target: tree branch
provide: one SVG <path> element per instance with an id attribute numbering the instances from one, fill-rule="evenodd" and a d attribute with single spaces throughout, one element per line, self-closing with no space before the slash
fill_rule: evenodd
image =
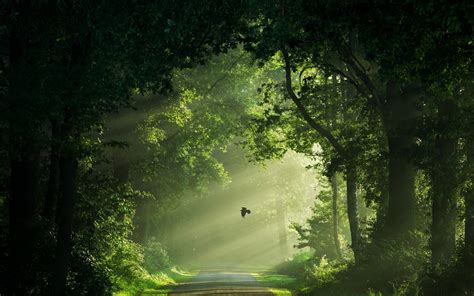
<path id="1" fill-rule="evenodd" d="M 325 67 L 330 68 L 330 71 L 334 72 L 344 78 L 346 78 L 347 82 L 351 84 L 356 88 L 359 93 L 365 96 L 369 95 L 368 94 L 361 86 L 356 80 L 356 78 L 352 77 L 349 73 L 345 73 L 343 70 L 339 69 L 335 66 L 330 64 L 324 64 Z"/>
<path id="2" fill-rule="evenodd" d="M 291 66 L 288 53 L 284 47 L 281 50 L 283 56 L 285 67 L 286 87 L 288 94 L 291 99 L 295 104 L 306 122 L 332 145 L 336 152 L 344 158 L 346 158 L 346 153 L 344 148 L 331 133 L 331 132 L 324 127 L 313 119 L 304 106 L 301 101 L 301 100 L 295 93 L 292 86 L 291 71 Z"/>
<path id="3" fill-rule="evenodd" d="M 299 74 L 299 83 L 301 87 L 301 80 L 303 75 L 305 71 L 310 69 L 317 68 L 316 66 L 312 65 L 308 66 L 307 66 L 302 69 Z"/>
<path id="4" fill-rule="evenodd" d="M 348 45 L 343 44 L 340 52 L 343 59 L 354 72 L 357 77 L 362 81 L 368 90 L 370 94 L 375 101 L 381 113 L 385 113 L 385 109 L 381 99 L 374 85 L 371 80 L 368 76 L 363 68 L 359 67 L 360 63 L 356 59 Z"/>

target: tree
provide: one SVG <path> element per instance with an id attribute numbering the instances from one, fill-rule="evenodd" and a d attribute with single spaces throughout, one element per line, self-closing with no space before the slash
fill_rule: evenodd
<path id="1" fill-rule="evenodd" d="M 76 164 L 85 154 L 81 153 L 81 136 L 97 126 L 104 114 L 127 104 L 132 89 L 163 91 L 169 89 L 169 81 L 173 69 L 189 66 L 204 61 L 209 55 L 236 44 L 229 38 L 230 24 L 236 22 L 240 16 L 231 2 L 222 2 L 220 6 L 207 5 L 198 1 L 178 6 L 187 13 L 176 14 L 178 4 L 172 1 L 156 3 L 131 3 L 126 1 L 110 5 L 93 2 L 42 3 L 33 1 L 21 1 L 8 4 L 2 15 L 9 33 L 8 98 L 10 137 L 11 184 L 9 197 L 10 201 L 10 293 L 24 294 L 30 283 L 26 282 L 32 251 L 22 243 L 28 238 L 34 238 L 34 221 L 40 200 L 38 168 L 40 151 L 46 147 L 40 140 L 49 120 L 61 130 L 59 138 L 52 139 L 51 143 L 65 143 L 66 147 L 61 147 L 58 166 L 54 150 L 51 167 L 51 188 L 60 187 L 58 203 L 65 206 L 57 207 L 60 212 L 56 215 L 59 219 L 57 258 L 52 278 L 56 279 L 52 288 L 53 294 L 63 294 L 66 276 L 68 247 L 70 241 Z M 54 201 L 48 201 L 48 214 L 54 205 Z M 56 193 L 51 189 L 51 200 Z M 56 185 L 56 180 L 63 184 Z M 147 30 L 143 36 L 145 26 Z"/>
<path id="2" fill-rule="evenodd" d="M 416 125 L 419 114 L 418 105 L 424 97 L 424 89 L 436 75 L 449 68 L 459 74 L 466 70 L 465 58 L 468 51 L 465 38 L 469 35 L 468 10 L 465 2 L 445 9 L 442 4 L 401 3 L 361 4 L 356 2 L 332 3 L 299 1 L 291 4 L 282 2 L 277 6 L 259 5 L 257 15 L 265 15 L 268 19 L 253 23 L 248 30 L 248 48 L 252 49 L 259 57 L 267 58 L 286 44 L 303 58 L 308 58 L 317 66 L 337 75 L 341 75 L 344 80 L 354 85 L 360 94 L 366 98 L 368 103 L 379 112 L 380 120 L 383 125 L 388 153 L 388 205 L 386 225 L 390 233 L 404 234 L 414 228 L 415 206 L 414 181 L 415 175 L 415 164 L 410 152 L 415 144 L 413 130 L 405 128 Z M 378 11 L 363 22 L 359 17 L 369 8 Z M 443 21 L 450 18 L 448 10 L 455 14 L 452 27 L 446 28 Z M 460 48 L 456 55 L 449 57 L 439 53 L 446 52 L 447 48 Z M 433 10 L 437 11 L 436 17 L 429 14 Z M 431 63 L 435 60 L 439 61 L 436 66 Z M 440 57 L 440 61 L 431 57 Z M 406 18 L 407 14 L 414 17 Z"/>
<path id="3" fill-rule="evenodd" d="M 350 171 L 350 164 L 357 164 L 356 160 L 361 158 L 364 154 L 359 147 L 366 147 L 365 155 L 370 155 L 374 152 L 368 147 L 377 147 L 378 143 L 366 136 L 374 133 L 368 127 L 368 123 L 357 119 L 361 116 L 358 112 L 364 112 L 364 106 L 358 105 L 356 98 L 350 95 L 351 87 L 340 80 L 336 76 L 328 77 L 322 72 L 302 64 L 300 78 L 300 98 L 297 97 L 291 85 L 288 90 L 288 77 L 291 73 L 288 67 L 286 73 L 286 82 L 281 80 L 281 76 L 263 85 L 262 90 L 263 97 L 260 103 L 260 108 L 256 110 L 254 122 L 255 126 L 250 129 L 248 134 L 249 138 L 247 145 L 254 154 L 255 159 L 279 158 L 288 148 L 303 153 L 311 157 L 322 156 L 326 167 L 326 173 L 329 177 L 342 167 Z M 353 247 L 357 258 L 361 251 L 360 244 L 362 243 L 358 227 L 359 223 L 356 194 L 355 176 L 350 174 L 347 180 L 349 217 L 352 225 L 353 241 Z M 322 147 L 322 151 L 315 152 L 314 146 L 317 142 Z M 288 102 L 288 91 L 292 95 L 292 99 Z M 348 158 L 343 158 L 338 152 L 342 152 Z M 339 139 L 334 138 L 333 134 L 337 134 Z M 343 104 L 350 104 L 350 108 Z M 274 67 L 281 66 L 277 63 Z"/>

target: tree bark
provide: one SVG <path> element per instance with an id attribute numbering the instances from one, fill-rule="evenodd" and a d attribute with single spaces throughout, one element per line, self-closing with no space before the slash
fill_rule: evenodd
<path id="1" fill-rule="evenodd" d="M 388 85 L 387 111 L 385 115 L 386 134 L 387 134 L 389 154 L 389 196 L 386 226 L 392 235 L 405 235 L 415 227 L 415 211 L 416 207 L 415 194 L 415 182 L 416 170 L 410 154 L 414 143 L 413 127 L 413 120 L 415 116 L 415 108 L 414 104 L 415 96 L 415 92 L 406 91 L 400 90 L 399 85 Z"/>
<path id="2" fill-rule="evenodd" d="M 71 240 L 73 216 L 76 191 L 76 187 L 78 168 L 78 161 L 72 147 L 68 147 L 62 153 L 60 161 L 60 186 L 59 184 L 60 199 L 58 205 L 57 219 L 58 223 L 58 231 L 55 255 L 55 259 L 53 264 L 51 281 L 52 281 L 51 295 L 65 295 L 66 291 L 66 281 L 69 264 L 69 257 L 71 249 Z M 68 137 L 69 131 L 65 128 L 63 139 Z"/>
<path id="3" fill-rule="evenodd" d="M 458 139 L 454 132 L 449 129 L 455 119 L 455 105 L 453 101 L 449 100 L 442 103 L 439 110 L 438 130 L 446 130 L 437 135 L 433 149 L 433 156 L 431 170 L 432 192 L 432 215 L 431 238 L 431 264 L 435 267 L 445 268 L 452 260 L 455 250 L 455 237 L 456 225 L 457 203 L 456 201 L 458 160 L 457 159 L 457 147 Z"/>
<path id="4" fill-rule="evenodd" d="M 333 229 L 333 237 L 336 254 L 339 258 L 341 255 L 341 248 L 339 238 L 339 230 L 338 232 L 339 224 L 338 203 L 339 196 L 338 193 L 337 174 L 333 173 L 330 178 L 331 185 L 332 191 L 332 207 Z"/>
<path id="5" fill-rule="evenodd" d="M 406 137 L 391 137 L 389 140 L 389 150 L 391 151 L 389 157 L 389 201 L 388 214 L 386 226 L 390 228 L 395 234 L 404 234 L 413 229 L 415 224 L 415 192 L 414 188 L 415 182 L 415 168 L 411 162 L 403 156 L 399 155 L 408 141 L 407 141 Z"/>
<path id="6" fill-rule="evenodd" d="M 351 242 L 355 260 L 356 264 L 360 261 L 361 244 L 361 240 L 358 209 L 356 190 L 356 173 L 354 168 L 349 165 L 346 169 L 346 175 L 347 197 L 347 211 L 350 229 L 351 235 Z"/>

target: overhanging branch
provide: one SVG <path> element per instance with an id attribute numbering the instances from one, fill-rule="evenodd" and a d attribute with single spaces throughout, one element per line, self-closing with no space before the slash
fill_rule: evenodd
<path id="1" fill-rule="evenodd" d="M 311 116 L 307 111 L 305 107 L 302 103 L 300 98 L 296 95 L 293 89 L 292 83 L 291 72 L 291 65 L 288 53 L 284 47 L 281 50 L 283 56 L 285 67 L 286 87 L 288 94 L 291 99 L 295 104 L 306 122 L 332 145 L 336 152 L 344 158 L 346 157 L 346 153 L 344 148 L 331 133 L 331 132 L 314 120 Z"/>

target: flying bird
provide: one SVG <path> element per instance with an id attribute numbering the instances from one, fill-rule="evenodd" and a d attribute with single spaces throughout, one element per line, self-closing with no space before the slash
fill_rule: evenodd
<path id="1" fill-rule="evenodd" d="M 244 218 L 246 214 L 250 214 L 251 212 L 250 210 L 245 207 L 242 207 L 240 211 L 241 213 L 242 218 Z"/>

